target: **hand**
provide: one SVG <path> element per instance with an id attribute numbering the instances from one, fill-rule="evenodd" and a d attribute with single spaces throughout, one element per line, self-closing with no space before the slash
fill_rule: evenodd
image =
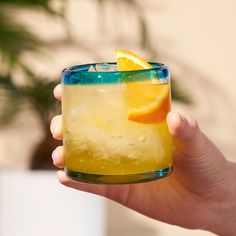
<path id="1" fill-rule="evenodd" d="M 191 229 L 202 229 L 211 231 L 220 235 L 235 235 L 236 227 L 236 164 L 226 160 L 222 154 L 208 138 L 202 133 L 194 119 L 183 116 L 175 112 L 170 112 L 167 117 L 167 121 L 169 129 L 174 138 L 174 171 L 169 177 L 155 181 L 146 183 L 116 186 L 111 185 L 107 186 L 81 183 L 75 182 L 69 179 L 62 170 L 58 172 L 59 181 L 66 186 L 100 195 L 111 199 L 154 219 L 168 223 Z M 62 120 L 61 116 L 55 116 L 51 123 L 51 131 L 55 139 L 62 139 Z M 52 155 L 54 165 L 60 168 L 64 167 L 63 147 L 58 147 Z M 59 85 L 54 89 L 54 94 L 57 99 L 61 100 L 61 86 Z"/>

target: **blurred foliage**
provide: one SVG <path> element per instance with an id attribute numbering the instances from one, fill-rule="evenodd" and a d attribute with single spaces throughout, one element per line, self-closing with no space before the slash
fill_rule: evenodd
<path id="1" fill-rule="evenodd" d="M 56 86 L 57 82 L 53 81 L 49 81 L 48 78 L 43 78 L 35 75 L 31 72 L 29 79 L 31 82 L 26 85 L 22 86 L 17 86 L 13 81 L 11 75 L 4 76 L 0 76 L 0 89 L 1 111 L 1 117 L 0 124 L 3 125 L 9 124 L 16 116 L 25 106 L 30 105 L 30 108 L 35 111 L 40 119 L 43 128 L 47 131 L 49 127 L 49 122 L 52 115 L 59 109 L 58 104 L 55 100 L 52 94 L 53 88 Z"/>
<path id="2" fill-rule="evenodd" d="M 1 6 L 0 9 L 0 52 L 3 59 L 9 66 L 10 67 L 14 64 L 18 62 L 19 62 L 21 53 L 27 50 L 36 51 L 41 42 L 40 41 L 34 34 L 28 31 L 20 24 L 16 22 L 1 9 Z"/>
<path id="3" fill-rule="evenodd" d="M 43 129 L 48 129 L 48 124 L 53 112 L 55 112 L 57 105 L 57 103 L 53 97 L 52 90 L 56 83 L 49 80 L 49 78 L 42 78 L 34 73 L 31 69 L 24 66 L 21 57 L 23 52 L 29 51 L 36 52 L 46 43 L 41 40 L 34 33 L 30 31 L 23 25 L 17 21 L 11 13 L 12 9 L 20 11 L 26 7 L 33 9 L 42 9 L 47 13 L 54 16 L 61 16 L 63 12 L 57 12 L 51 8 L 49 0 L 1 0 L 0 5 L 0 61 L 2 61 L 0 68 L 0 93 L 1 101 L 0 106 L 1 110 L 0 117 L 0 125 L 10 123 L 15 118 L 19 111 L 27 105 L 31 107 L 36 113 L 42 122 Z M 19 85 L 14 82 L 13 74 L 16 67 L 21 69 L 21 71 L 24 77 L 28 81 L 27 85 Z"/>
<path id="4" fill-rule="evenodd" d="M 51 0 L 1 0 L 0 3 L 0 126 L 10 124 L 22 109 L 30 108 L 38 117 L 44 133 L 44 137 L 34 151 L 30 166 L 35 169 L 46 168 L 52 168 L 52 165 L 50 161 L 50 156 L 53 149 L 57 145 L 52 139 L 49 130 L 49 125 L 51 117 L 59 110 L 58 102 L 53 98 L 53 89 L 57 83 L 56 81 L 52 81 L 48 78 L 43 77 L 36 74 L 31 69 L 24 65 L 22 58 L 22 54 L 25 52 L 37 53 L 41 47 L 46 46 L 46 42 L 43 42 L 35 33 L 31 32 L 28 28 L 18 21 L 14 14 L 19 11 L 26 9 L 38 10 L 39 9 L 43 11 L 47 14 L 54 17 L 58 16 L 62 17 L 64 13 L 63 8 L 58 12 L 53 9 L 50 4 Z M 21 84 L 16 83 L 18 73 L 15 73 L 16 69 L 24 78 L 28 82 Z"/>
<path id="5" fill-rule="evenodd" d="M 175 101 L 181 102 L 190 105 L 188 104 L 192 104 L 192 100 L 189 95 L 185 92 L 183 92 L 183 89 L 180 89 L 180 85 L 178 84 L 177 79 L 174 79 L 176 78 L 172 76 L 171 81 L 171 89 L 172 87 L 171 93 L 172 99 Z"/>
<path id="6" fill-rule="evenodd" d="M 51 6 L 51 1 L 49 0 L 1 0 L 0 5 L 1 5 L 1 9 L 5 8 L 14 7 L 14 8 L 19 7 L 26 8 L 24 7 L 33 8 L 41 8 L 49 13 L 56 14 L 60 14 L 60 12 L 55 11 Z M 65 0 L 60 0 L 63 1 Z"/>

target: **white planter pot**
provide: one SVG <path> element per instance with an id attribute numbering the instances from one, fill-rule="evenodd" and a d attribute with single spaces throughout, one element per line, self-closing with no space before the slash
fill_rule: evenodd
<path id="1" fill-rule="evenodd" d="M 28 236 L 46 236 L 50 235 L 63 236 L 67 235 L 80 236 L 106 236 L 106 223 L 105 202 L 101 197 L 67 188 L 61 185 L 57 180 L 56 173 L 48 171 L 0 171 L 0 236 L 15 236 L 19 235 Z"/>

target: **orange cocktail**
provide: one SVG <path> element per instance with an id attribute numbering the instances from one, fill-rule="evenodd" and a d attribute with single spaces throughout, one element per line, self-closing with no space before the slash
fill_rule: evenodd
<path id="1" fill-rule="evenodd" d="M 152 180 L 163 177 L 170 174 L 172 167 L 172 138 L 168 130 L 166 119 L 167 114 L 170 109 L 170 93 L 169 72 L 168 68 L 157 63 L 146 64 L 151 67 L 140 70 L 135 70 L 130 65 L 130 71 L 122 69 L 123 65 L 122 59 L 118 58 L 118 71 L 116 71 L 115 63 L 105 64 L 105 71 L 91 71 L 91 65 L 86 65 L 78 66 L 66 69 L 63 73 L 63 115 L 65 158 L 66 173 L 70 177 L 75 180 L 86 182 L 112 184 L 116 184 L 142 182 Z"/>

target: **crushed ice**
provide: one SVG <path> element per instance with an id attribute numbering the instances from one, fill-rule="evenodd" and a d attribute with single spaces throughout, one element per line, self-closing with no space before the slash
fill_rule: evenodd
<path id="1" fill-rule="evenodd" d="M 98 63 L 100 64 L 96 64 L 95 67 L 95 68 L 91 65 L 88 71 L 91 72 L 97 71 L 100 72 L 108 72 L 117 71 L 117 65 L 113 64 L 103 63 Z"/>

